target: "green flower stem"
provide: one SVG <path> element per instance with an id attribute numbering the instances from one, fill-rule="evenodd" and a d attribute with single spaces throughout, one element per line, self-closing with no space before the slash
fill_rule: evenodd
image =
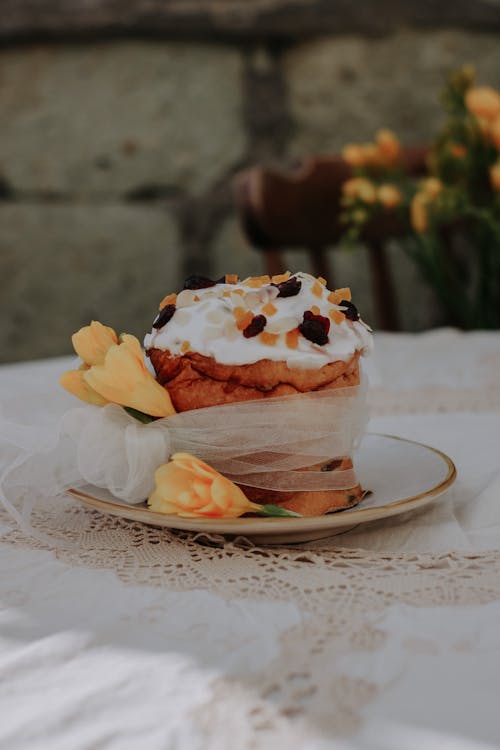
<path id="1" fill-rule="evenodd" d="M 147 424 L 155 420 L 155 418 L 142 412 L 132 408 L 132 407 L 123 406 L 124 410 L 131 416 L 143 424 Z"/>
<path id="2" fill-rule="evenodd" d="M 270 517 L 302 517 L 301 514 L 288 510 L 280 506 L 269 504 L 260 506 L 260 510 L 256 511 L 256 512 L 263 516 Z"/>

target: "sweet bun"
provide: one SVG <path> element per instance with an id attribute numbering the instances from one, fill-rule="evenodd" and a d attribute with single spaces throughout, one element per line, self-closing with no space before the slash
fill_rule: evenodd
<path id="1" fill-rule="evenodd" d="M 371 336 L 368 328 L 360 319 L 347 288 L 329 292 L 324 281 L 303 273 L 287 274 L 274 277 L 252 277 L 240 282 L 233 276 L 227 276 L 217 282 L 199 277 L 190 277 L 179 294 L 170 294 L 162 302 L 151 333 L 146 336 L 144 344 L 158 380 L 168 391 L 177 412 L 224 404 L 354 386 L 359 384 L 359 357 L 371 348 Z M 252 501 L 278 504 L 305 515 L 317 515 L 354 506 L 362 496 L 360 484 L 347 489 L 282 492 L 241 487 Z M 352 467 L 351 456 L 338 456 L 320 469 L 334 471 Z"/>

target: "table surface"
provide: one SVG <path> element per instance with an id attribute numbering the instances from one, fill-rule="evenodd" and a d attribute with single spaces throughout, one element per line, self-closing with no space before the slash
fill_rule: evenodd
<path id="1" fill-rule="evenodd" d="M 483 750 L 500 747 L 500 440 L 500 332 L 463 334 L 446 328 L 425 334 L 378 334 L 374 359 L 368 364 L 372 413 L 370 429 L 403 436 L 436 446 L 451 456 L 457 465 L 459 480 L 446 497 L 416 514 L 369 525 L 331 539 L 290 547 L 257 547 L 243 539 L 234 540 L 170 532 L 109 518 L 69 502 L 37 509 L 39 525 L 45 535 L 33 540 L 5 513 L 0 514 L 0 709 L 0 747 L 15 749 L 165 748 L 196 749 L 250 748 L 396 750 L 439 747 L 460 750 Z M 55 385 L 67 358 L 0 367 L 0 401 L 5 415 L 29 426 L 26 394 L 39 399 L 39 410 L 63 410 L 70 403 Z M 3 434 L 4 456 L 12 457 Z"/>

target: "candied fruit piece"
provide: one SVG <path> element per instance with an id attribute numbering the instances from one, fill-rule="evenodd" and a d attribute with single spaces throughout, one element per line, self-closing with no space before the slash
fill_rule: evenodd
<path id="1" fill-rule="evenodd" d="M 245 314 L 237 319 L 237 325 L 236 323 L 238 329 L 244 331 L 251 325 L 254 318 L 252 311 L 246 311 Z"/>
<path id="2" fill-rule="evenodd" d="M 191 290 L 195 290 L 202 289 L 214 286 L 218 283 L 206 277 L 196 275 L 192 275 L 187 277 L 184 283 L 183 289 Z"/>
<path id="3" fill-rule="evenodd" d="M 161 328 L 168 323 L 173 316 L 176 311 L 176 307 L 175 304 L 167 304 L 160 312 L 155 319 L 153 323 L 153 328 L 157 329 Z"/>
<path id="4" fill-rule="evenodd" d="M 160 312 L 165 306 L 172 304 L 175 305 L 176 303 L 177 295 L 176 293 L 172 293 L 163 298 L 163 299 L 160 303 L 159 308 Z"/>
<path id="5" fill-rule="evenodd" d="M 226 274 L 225 277 L 225 283 L 228 284 L 237 284 L 239 280 L 238 275 L 236 274 Z"/>
<path id="6" fill-rule="evenodd" d="M 318 281 L 317 282 L 316 280 L 311 289 L 312 294 L 313 294 L 318 297 L 322 297 L 323 292 L 323 288 L 322 284 Z"/>
<path id="7" fill-rule="evenodd" d="M 320 315 L 316 315 L 311 311 L 304 312 L 303 321 L 299 326 L 300 333 L 307 339 L 313 343 L 323 346 L 328 342 L 328 334 L 330 327 L 330 322 L 328 318 Z"/>
<path id="8" fill-rule="evenodd" d="M 291 275 L 289 271 L 286 271 L 285 273 L 272 276 L 271 280 L 274 284 L 278 284 L 288 280 L 290 276 Z"/>
<path id="9" fill-rule="evenodd" d="M 314 305 L 311 308 L 311 312 L 316 315 L 320 315 L 320 310 L 318 306 Z"/>
<path id="10" fill-rule="evenodd" d="M 270 346 L 274 346 L 277 342 L 279 338 L 279 334 L 275 334 L 264 331 L 259 334 L 259 340 L 262 344 Z"/>
<path id="11" fill-rule="evenodd" d="M 329 311 L 329 317 L 332 319 L 335 324 L 340 324 L 345 318 L 345 317 L 344 313 L 339 310 L 335 309 L 333 309 Z"/>
<path id="12" fill-rule="evenodd" d="M 291 330 L 286 333 L 286 343 L 287 347 L 292 349 L 296 349 L 298 345 L 299 331 L 300 329 L 296 328 Z"/>
<path id="13" fill-rule="evenodd" d="M 186 340 L 182 342 L 181 348 L 180 350 L 182 355 L 190 351 L 190 342 Z"/>
<path id="14" fill-rule="evenodd" d="M 317 280 L 322 286 L 326 287 L 327 281 L 326 283 L 326 279 L 318 275 Z"/>
<path id="15" fill-rule="evenodd" d="M 243 331 L 243 335 L 247 338 L 251 338 L 261 333 L 263 330 L 267 322 L 265 315 L 257 315 L 252 318 L 251 321 Z"/>
<path id="16" fill-rule="evenodd" d="M 277 311 L 278 309 L 275 305 L 270 302 L 269 302 L 262 307 L 262 311 L 266 316 L 270 316 L 274 315 Z"/>
<path id="17" fill-rule="evenodd" d="M 340 301 L 339 306 L 345 309 L 343 310 L 345 317 L 349 320 L 354 321 L 358 321 L 360 317 L 358 311 L 356 307 L 353 303 L 345 299 Z"/>
<path id="18" fill-rule="evenodd" d="M 330 303 L 335 304 L 340 304 L 341 300 L 345 300 L 350 301 L 351 299 L 351 292 L 350 288 L 340 288 L 330 293 L 327 298 Z"/>
<path id="19" fill-rule="evenodd" d="M 250 277 L 245 283 L 245 285 L 254 288 L 260 288 L 264 285 L 270 283 L 270 277 L 267 275 L 262 276 Z"/>
<path id="20" fill-rule="evenodd" d="M 278 287 L 278 296 L 283 298 L 295 296 L 301 291 L 302 282 L 295 277 L 291 277 L 291 278 L 285 281 L 275 284 L 273 282 L 272 286 Z"/>
<path id="21" fill-rule="evenodd" d="M 233 316 L 238 320 L 247 314 L 248 312 L 247 308 L 242 306 L 237 306 L 233 308 Z"/>

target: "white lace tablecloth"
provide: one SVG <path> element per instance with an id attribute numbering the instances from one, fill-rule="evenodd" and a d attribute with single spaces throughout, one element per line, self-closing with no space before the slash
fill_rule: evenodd
<path id="1" fill-rule="evenodd" d="M 447 497 L 421 512 L 306 545 L 260 548 L 243 539 L 227 543 L 221 538 L 163 531 L 99 515 L 72 502 L 54 505 L 49 497 L 37 514 L 37 526 L 50 535 L 55 530 L 73 544 L 65 547 L 28 538 L 6 514 L 0 515 L 0 747 L 11 750 L 174 749 L 399 750 L 487 750 L 500 745 L 500 333 L 460 334 L 450 329 L 419 335 L 379 334 L 370 368 L 372 420 L 369 428 L 430 443 L 453 457 L 460 477 Z M 34 416 L 25 395 L 39 394 L 39 410 L 64 410 L 69 404 L 55 383 L 66 359 L 0 367 L 0 398 L 24 425 Z M 13 458 L 5 449 L 3 462 Z"/>

